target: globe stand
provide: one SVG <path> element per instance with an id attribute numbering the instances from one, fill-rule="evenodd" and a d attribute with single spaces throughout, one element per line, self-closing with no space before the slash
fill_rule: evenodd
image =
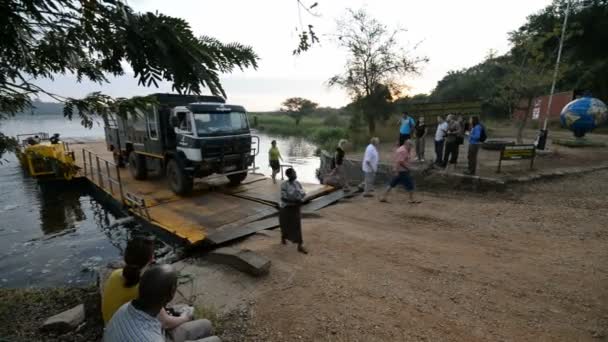
<path id="1" fill-rule="evenodd" d="M 535 145 L 537 150 L 544 150 L 546 147 L 547 138 L 548 134 L 548 129 L 540 129 L 536 140 Z"/>
<path id="2" fill-rule="evenodd" d="M 569 139 L 558 139 L 553 141 L 553 143 L 562 146 L 574 148 L 595 147 L 607 147 L 607 144 L 603 142 L 595 141 L 590 140 L 583 136 L 584 137 L 576 137 Z"/>

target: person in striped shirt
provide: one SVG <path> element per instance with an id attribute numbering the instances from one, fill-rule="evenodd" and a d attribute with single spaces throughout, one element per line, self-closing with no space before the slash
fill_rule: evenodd
<path id="1" fill-rule="evenodd" d="M 114 314 L 105 329 L 103 342 L 129 342 L 133 341 L 144 342 L 183 342 L 187 341 L 206 342 L 218 342 L 222 341 L 216 336 L 212 336 L 212 326 L 210 321 L 204 319 L 186 322 L 169 331 L 165 331 L 158 317 L 160 312 L 174 297 L 177 287 L 177 273 L 171 265 L 158 265 L 150 268 L 141 277 L 137 298 L 121 306 Z M 191 312 L 184 313 L 191 316 Z"/>

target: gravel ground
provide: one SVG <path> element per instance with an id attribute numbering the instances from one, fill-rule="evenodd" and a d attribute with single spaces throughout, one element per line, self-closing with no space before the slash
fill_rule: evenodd
<path id="1" fill-rule="evenodd" d="M 322 210 L 320 218 L 303 220 L 304 239 L 310 250 L 309 256 L 297 253 L 294 245 L 280 245 L 277 231 L 267 231 L 244 240 L 236 246 L 250 249 L 273 260 L 269 276 L 256 279 L 219 269 L 212 272 L 231 274 L 233 286 L 242 287 L 244 305 L 217 315 L 215 322 L 223 341 L 602 341 L 608 336 L 608 237 L 607 212 L 608 170 L 576 177 L 526 184 L 501 193 L 435 192 L 418 193 L 422 204 L 408 205 L 405 192 L 396 191 L 389 204 L 383 204 L 374 199 L 357 197 Z M 87 312 L 95 311 L 96 296 L 89 290 L 60 290 L 0 290 L 0 340 L 17 341 L 95 341 L 101 333 L 98 316 L 89 312 L 86 325 L 80 332 L 58 337 L 38 335 L 37 329 L 45 318 L 83 301 L 88 303 Z M 205 279 L 212 297 L 215 279 L 210 277 Z"/>
<path id="2" fill-rule="evenodd" d="M 304 220 L 304 238 L 312 253 L 307 256 L 297 253 L 294 246 L 280 246 L 278 237 L 249 239 L 241 244 L 273 260 L 272 273 L 258 284 L 247 327 L 246 341 L 589 341 L 604 338 L 608 331 L 608 292 L 605 285 L 608 279 L 608 202 L 608 172 L 603 171 L 581 176 L 523 186 L 503 194 L 441 193 L 421 193 L 423 203 L 414 206 L 407 204 L 405 193 L 395 193 L 390 204 L 381 204 L 377 200 L 359 198 L 322 210 L 322 219 Z"/>

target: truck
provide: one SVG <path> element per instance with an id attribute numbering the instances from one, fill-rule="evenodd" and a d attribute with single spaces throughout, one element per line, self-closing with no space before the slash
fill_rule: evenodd
<path id="1" fill-rule="evenodd" d="M 111 115 L 104 117 L 106 142 L 108 150 L 112 152 L 115 161 L 119 167 L 127 166 L 134 179 L 143 180 L 147 178 L 149 170 L 156 170 L 161 174 L 166 175 L 168 183 L 173 192 L 179 195 L 187 195 L 192 191 L 194 178 L 206 177 L 215 174 L 227 177 L 230 185 L 237 185 L 245 180 L 258 152 L 259 137 L 252 136 L 245 107 L 226 104 L 224 98 L 213 96 L 183 95 L 173 94 L 153 94 L 156 104 L 147 106 L 146 110 L 137 110 L 136 115 L 127 118 Z"/>

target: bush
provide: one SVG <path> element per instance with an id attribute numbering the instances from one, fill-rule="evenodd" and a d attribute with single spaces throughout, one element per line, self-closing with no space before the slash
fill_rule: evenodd
<path id="1" fill-rule="evenodd" d="M 338 114 L 331 114 L 324 118 L 323 123 L 326 126 L 332 127 L 336 127 L 341 126 L 342 122 L 342 120 Z"/>

